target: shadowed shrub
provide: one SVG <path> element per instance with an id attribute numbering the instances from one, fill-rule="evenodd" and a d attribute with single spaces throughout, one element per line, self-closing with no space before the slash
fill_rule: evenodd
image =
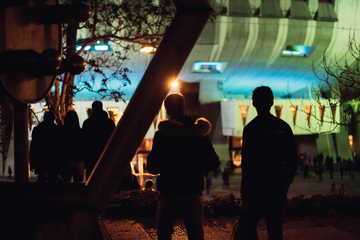
<path id="1" fill-rule="evenodd" d="M 285 217 L 297 218 L 310 217 L 320 218 L 343 217 L 360 217 L 360 196 L 316 195 L 309 198 L 305 198 L 301 195 L 287 201 L 284 212 Z M 156 212 L 159 192 L 153 191 L 147 191 L 134 190 L 130 191 L 121 191 L 114 195 L 106 211 L 106 214 L 113 214 L 124 217 L 156 217 Z M 204 201 L 204 217 L 237 217 L 240 213 L 240 198 L 236 198 L 232 193 L 228 195 L 215 195 L 209 200 Z"/>

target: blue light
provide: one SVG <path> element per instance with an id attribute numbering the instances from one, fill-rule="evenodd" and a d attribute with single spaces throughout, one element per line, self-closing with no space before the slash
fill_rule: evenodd
<path id="1" fill-rule="evenodd" d="M 310 46 L 296 45 L 292 45 L 294 46 L 288 45 L 285 50 L 282 51 L 282 56 L 300 56 L 307 57 L 311 54 L 314 49 L 315 48 Z"/>
<path id="2" fill-rule="evenodd" d="M 87 46 L 86 46 L 84 50 L 87 51 L 111 51 L 112 49 L 112 42 L 110 41 L 106 41 L 106 44 L 104 41 L 100 40 L 96 41 L 98 42 L 94 42 Z M 82 46 L 81 45 L 77 45 L 76 48 L 77 51 L 81 50 Z M 77 42 L 81 42 L 82 39 L 77 39 Z"/>
<path id="3" fill-rule="evenodd" d="M 194 73 L 219 73 L 223 72 L 227 64 L 226 62 L 195 62 L 193 66 L 192 71 Z"/>

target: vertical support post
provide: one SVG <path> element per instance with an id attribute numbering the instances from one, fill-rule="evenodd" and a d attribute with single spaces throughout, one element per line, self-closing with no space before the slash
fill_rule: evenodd
<path id="1" fill-rule="evenodd" d="M 144 168 L 143 159 L 141 156 L 138 160 L 138 165 L 139 177 L 139 181 L 140 189 L 143 189 L 144 185 Z"/>
<path id="2" fill-rule="evenodd" d="M 129 164 L 153 120 L 160 110 L 163 101 L 171 89 L 171 83 L 175 80 L 213 11 L 207 0 L 199 0 L 195 1 L 191 0 L 173 0 L 177 8 L 177 12 L 168 30 L 147 69 L 138 87 L 130 101 L 121 119 L 113 133 L 86 185 L 88 190 L 89 198 L 98 209 L 104 210 L 121 181 Z"/>
<path id="3" fill-rule="evenodd" d="M 29 156 L 28 133 L 28 105 L 19 101 L 14 100 L 14 158 L 15 166 L 14 175 L 16 183 L 20 183 L 29 182 L 29 175 L 30 177 L 29 168 Z"/>

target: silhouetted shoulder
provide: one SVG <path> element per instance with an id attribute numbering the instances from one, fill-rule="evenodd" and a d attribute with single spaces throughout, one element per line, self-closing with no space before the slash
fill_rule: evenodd
<path id="1" fill-rule="evenodd" d="M 183 137 L 204 137 L 208 135 L 211 130 L 211 124 L 207 119 L 203 118 L 200 118 L 196 120 L 194 124 L 185 124 L 179 121 L 171 119 L 162 121 L 160 122 L 158 127 L 160 132 L 167 134 L 167 135 Z"/>

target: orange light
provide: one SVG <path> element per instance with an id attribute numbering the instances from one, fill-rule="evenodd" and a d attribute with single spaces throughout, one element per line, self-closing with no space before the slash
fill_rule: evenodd
<path id="1" fill-rule="evenodd" d="M 171 85 L 173 88 L 178 87 L 179 83 L 177 78 Z"/>
<path id="2" fill-rule="evenodd" d="M 146 54 L 152 54 L 156 52 L 156 48 L 155 48 L 151 46 L 144 46 L 146 47 L 142 47 L 140 50 L 140 52 L 142 52 Z"/>

